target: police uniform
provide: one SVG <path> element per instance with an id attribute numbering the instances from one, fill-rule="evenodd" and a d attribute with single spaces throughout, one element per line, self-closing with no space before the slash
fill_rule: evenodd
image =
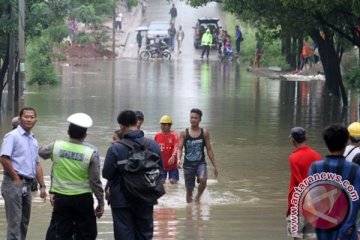
<path id="1" fill-rule="evenodd" d="M 73 234 L 80 239 L 96 239 L 97 234 L 96 217 L 94 213 L 92 192 L 94 193 L 98 202 L 98 208 L 104 208 L 104 195 L 100 178 L 100 165 L 99 154 L 96 148 L 87 142 L 79 139 L 75 139 L 70 137 L 69 140 L 58 140 L 46 146 L 40 147 L 39 154 L 42 158 L 46 159 L 50 158 L 53 161 L 50 192 L 54 195 L 54 209 L 53 215 L 56 225 L 57 239 L 72 239 Z M 81 113 L 77 113 L 72 115 L 68 118 L 68 122 L 82 128 L 89 128 L 92 124 L 92 120 L 88 115 Z"/>

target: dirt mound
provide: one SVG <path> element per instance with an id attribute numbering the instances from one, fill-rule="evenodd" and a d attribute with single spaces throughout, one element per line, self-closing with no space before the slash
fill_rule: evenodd
<path id="1" fill-rule="evenodd" d="M 107 49 L 103 50 L 98 46 L 94 44 L 87 44 L 83 46 L 77 45 L 78 44 L 74 44 L 64 49 L 63 48 L 62 53 L 66 55 L 70 58 L 115 58 L 116 54 L 113 52 Z"/>

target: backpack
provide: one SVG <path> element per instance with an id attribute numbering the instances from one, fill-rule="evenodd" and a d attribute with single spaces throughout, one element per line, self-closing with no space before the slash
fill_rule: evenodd
<path id="1" fill-rule="evenodd" d="M 121 139 L 119 142 L 129 148 L 129 157 L 124 160 L 118 160 L 117 163 L 121 172 L 120 185 L 126 199 L 130 201 L 141 202 L 156 204 L 158 199 L 165 194 L 165 190 L 163 184 L 160 180 L 161 167 L 160 163 L 161 159 L 158 154 L 148 149 L 150 143 L 150 139 L 144 137 L 144 143 L 140 144 L 128 139 Z"/>

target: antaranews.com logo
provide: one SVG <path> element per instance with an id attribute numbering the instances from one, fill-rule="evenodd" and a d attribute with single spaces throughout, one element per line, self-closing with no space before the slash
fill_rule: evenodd
<path id="1" fill-rule="evenodd" d="M 296 187 L 294 189 L 291 200 L 290 217 L 290 233 L 296 233 L 299 229 L 299 215 L 303 216 L 310 224 L 317 228 L 323 229 L 327 229 L 335 227 L 341 224 L 347 217 L 352 207 L 352 202 L 359 199 L 358 193 L 348 180 L 342 180 L 342 176 L 329 172 L 322 172 L 309 176 L 305 179 Z"/>

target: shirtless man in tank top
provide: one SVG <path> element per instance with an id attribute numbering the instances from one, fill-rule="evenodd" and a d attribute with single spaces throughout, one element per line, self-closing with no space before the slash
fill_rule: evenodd
<path id="1" fill-rule="evenodd" d="M 192 109 L 190 112 L 190 122 L 191 126 L 180 133 L 179 142 L 179 151 L 177 152 L 180 166 L 181 160 L 183 147 L 185 147 L 183 168 L 184 170 L 184 175 L 186 191 L 186 199 L 187 203 L 191 203 L 193 200 L 192 196 L 195 185 L 195 178 L 197 178 L 199 183 L 198 191 L 194 201 L 199 204 L 201 196 L 205 189 L 207 184 L 207 165 L 205 160 L 205 156 L 204 149 L 206 146 L 206 151 L 209 158 L 213 167 L 213 172 L 215 177 L 217 177 L 218 173 L 216 165 L 215 158 L 210 142 L 209 130 L 198 127 L 201 120 L 202 114 L 201 110 L 197 109 Z"/>

